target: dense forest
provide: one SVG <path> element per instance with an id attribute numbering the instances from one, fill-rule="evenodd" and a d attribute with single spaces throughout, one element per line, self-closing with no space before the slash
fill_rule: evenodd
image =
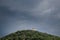
<path id="1" fill-rule="evenodd" d="M 1 38 L 0 39 L 1 40 L 60 40 L 60 37 L 52 35 L 45 33 L 40 32 L 32 30 L 20 30 L 22 31 L 18 31 L 5 36 Z"/>

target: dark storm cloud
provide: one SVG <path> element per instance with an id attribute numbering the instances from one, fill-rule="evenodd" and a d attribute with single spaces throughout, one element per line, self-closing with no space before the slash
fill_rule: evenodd
<path id="1" fill-rule="evenodd" d="M 39 31 L 46 32 L 53 34 L 60 35 L 60 30 L 59 32 L 60 28 L 60 9 L 59 0 L 0 0 L 0 4 L 1 2 L 0 7 L 0 29 L 1 33 L 0 31 L 1 36 L 7 34 L 11 32 L 13 32 L 17 30 L 25 28 L 30 29 L 28 28 L 32 28 L 32 25 L 35 29 L 36 27 Z M 27 27 L 27 26 L 28 26 L 29 27 Z"/>
<path id="2" fill-rule="evenodd" d="M 12 10 L 26 10 L 31 9 L 37 6 L 34 5 L 37 5 L 39 2 L 40 1 L 42 0 L 37 0 L 39 1 L 35 0 L 2 0 L 1 3 L 1 5 L 5 5 L 11 7 Z"/>
<path id="3" fill-rule="evenodd" d="M 28 14 L 31 12 L 21 11 L 17 12 L 19 11 L 12 11 L 8 8 L 10 7 L 2 6 L 0 6 L 0 29 L 1 27 L 0 32 L 0 36 L 2 36 L 6 34 L 6 29 L 9 29 L 11 27 L 6 25 L 8 25 L 12 23 L 15 23 L 17 21 L 24 20 L 28 20 L 32 21 L 36 19 L 36 18 L 31 15 Z M 14 28 L 13 26 L 12 28 Z"/>
<path id="4" fill-rule="evenodd" d="M 3 35 L 1 34 L 3 31 L 5 27 L 6 29 L 6 25 L 5 24 L 9 21 L 7 19 L 10 17 L 16 15 L 10 10 L 9 9 L 9 8 L 5 6 L 0 6 L 0 35 Z"/>

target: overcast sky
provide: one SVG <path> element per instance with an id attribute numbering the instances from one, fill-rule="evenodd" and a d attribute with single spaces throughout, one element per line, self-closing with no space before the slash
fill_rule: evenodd
<path id="1" fill-rule="evenodd" d="M 25 29 L 23 30 L 28 29 L 36 28 L 37 30 L 38 31 L 47 33 L 60 36 L 60 0 L 0 0 L 0 37 L 4 36 L 10 33 L 15 32 L 18 30 L 22 30 Z"/>

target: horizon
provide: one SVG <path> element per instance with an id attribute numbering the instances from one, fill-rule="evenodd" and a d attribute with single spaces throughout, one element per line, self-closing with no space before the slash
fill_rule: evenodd
<path id="1" fill-rule="evenodd" d="M 26 30 L 37 31 L 42 33 L 46 33 L 48 35 L 50 35 L 60 37 L 60 36 L 52 34 L 47 33 L 48 32 L 43 32 L 36 30 L 29 29 L 25 29 L 23 30 L 19 30 L 6 34 L 5 35 L 0 37 L 1 38 L 2 38 L 13 33 L 20 31 L 28 31 Z"/>

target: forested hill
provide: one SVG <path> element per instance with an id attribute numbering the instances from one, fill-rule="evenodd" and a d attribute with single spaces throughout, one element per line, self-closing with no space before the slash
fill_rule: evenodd
<path id="1" fill-rule="evenodd" d="M 40 32 L 32 30 L 21 30 L 23 31 L 18 31 L 5 36 L 5 37 L 0 38 L 0 40 L 60 40 L 60 37 L 52 35 L 45 33 Z"/>

